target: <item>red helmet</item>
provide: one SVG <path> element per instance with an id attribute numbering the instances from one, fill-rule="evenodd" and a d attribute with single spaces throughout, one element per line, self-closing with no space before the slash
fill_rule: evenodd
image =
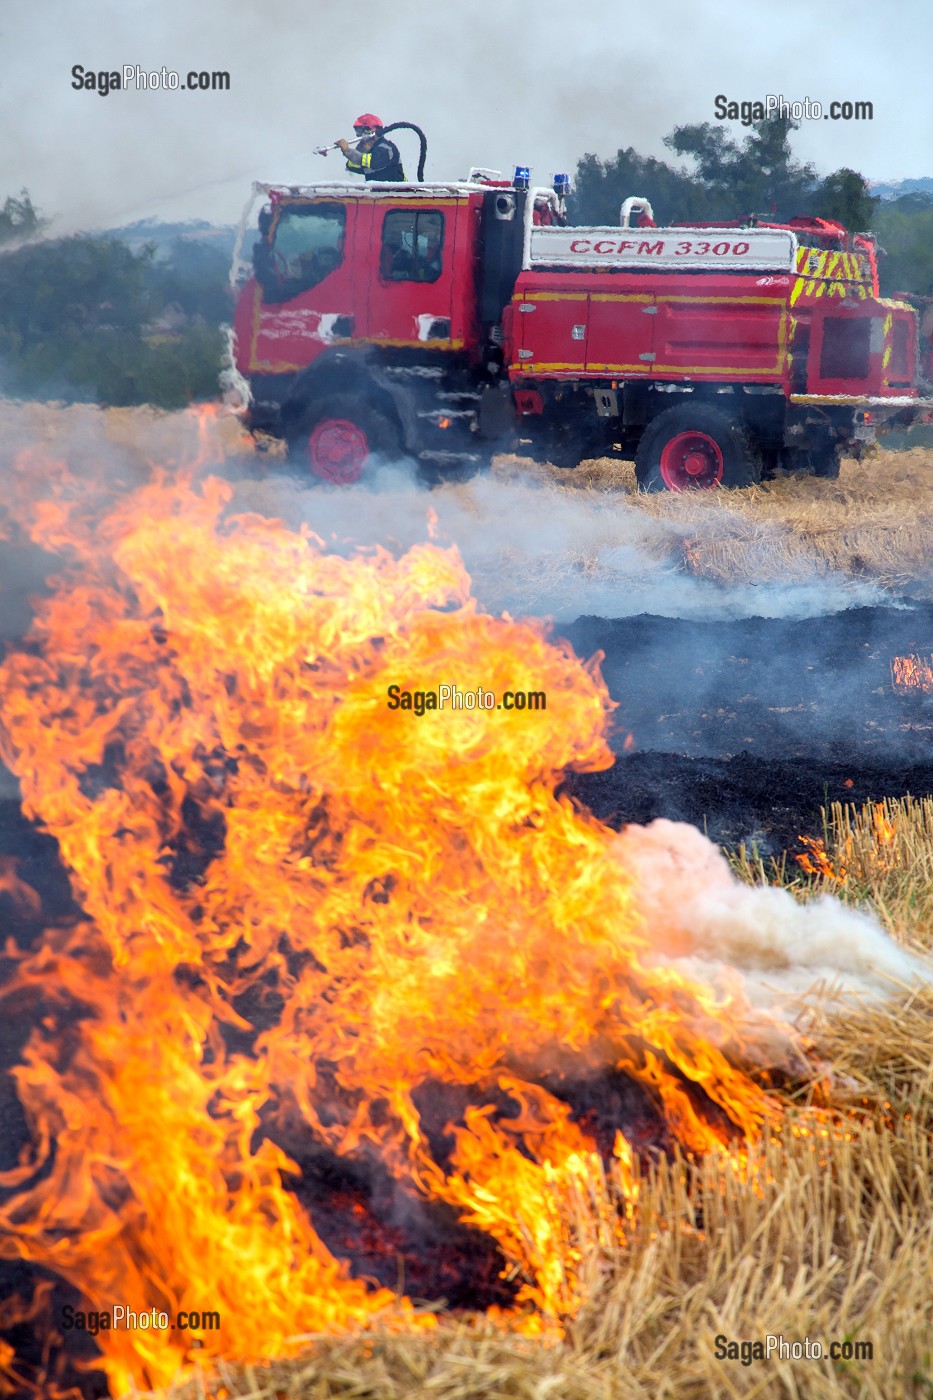
<path id="1" fill-rule="evenodd" d="M 355 130 L 362 128 L 370 128 L 376 130 L 382 130 L 384 125 L 378 117 L 370 113 L 366 113 L 357 117 L 353 125 Z"/>

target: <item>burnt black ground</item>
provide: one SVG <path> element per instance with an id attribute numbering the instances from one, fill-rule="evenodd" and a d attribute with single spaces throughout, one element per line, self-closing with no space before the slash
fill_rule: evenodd
<path id="1" fill-rule="evenodd" d="M 612 826 L 660 817 L 690 821 L 723 845 L 756 844 L 766 856 L 800 850 L 796 835 L 821 833 L 820 807 L 834 801 L 855 802 L 933 793 L 933 695 L 898 695 L 891 681 L 891 660 L 901 654 L 933 655 L 933 606 L 905 602 L 905 606 L 860 608 L 806 621 L 761 619 L 701 622 L 644 616 L 618 620 L 582 618 L 562 631 L 583 658 L 604 651 L 603 674 L 617 707 L 611 741 L 617 756 L 615 767 L 603 773 L 572 776 L 566 788 Z"/>
<path id="2" fill-rule="evenodd" d="M 602 671 L 619 709 L 614 718 L 619 735 L 632 734 L 638 750 L 727 759 L 743 750 L 768 758 L 805 758 L 866 764 L 924 762 L 933 759 L 933 695 L 912 699 L 894 693 L 890 665 L 895 655 L 933 653 L 933 605 L 906 602 L 900 607 L 862 607 L 808 620 L 743 619 L 738 621 L 699 621 L 643 616 L 617 620 L 582 617 L 563 631 L 579 655 L 587 657 L 598 649 L 606 653 Z"/>
<path id="3" fill-rule="evenodd" d="M 622 755 L 613 769 L 600 774 L 576 775 L 566 787 L 604 822 L 616 829 L 630 822 L 645 823 L 659 817 L 689 822 L 725 848 L 756 847 L 762 856 L 778 858 L 803 851 L 799 835 L 822 836 L 821 807 L 836 802 L 859 804 L 888 797 L 933 795 L 933 763 L 857 768 L 853 763 L 800 759 L 767 759 L 745 751 L 729 759 L 698 759 L 662 753 Z"/>

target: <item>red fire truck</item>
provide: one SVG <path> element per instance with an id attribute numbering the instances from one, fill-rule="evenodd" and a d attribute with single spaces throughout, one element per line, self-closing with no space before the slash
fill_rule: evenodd
<path id="1" fill-rule="evenodd" d="M 639 485 L 651 490 L 750 485 L 781 469 L 836 476 L 841 451 L 857 451 L 880 430 L 928 417 L 933 401 L 921 397 L 917 313 L 906 301 L 879 297 L 874 241 L 826 220 L 797 218 L 781 224 L 754 219 L 711 227 L 656 227 L 646 200 L 627 200 L 616 228 L 566 225 L 562 182 L 551 190 L 476 169 L 462 183 L 255 185 L 262 206 L 251 258 L 243 257 L 243 230 L 233 270 L 240 289 L 234 324 L 234 363 L 250 429 L 284 438 L 292 457 L 318 479 L 351 485 L 377 454 L 414 458 L 430 479 L 472 471 L 492 452 L 518 444 L 562 467 L 612 452 L 634 457 Z"/>

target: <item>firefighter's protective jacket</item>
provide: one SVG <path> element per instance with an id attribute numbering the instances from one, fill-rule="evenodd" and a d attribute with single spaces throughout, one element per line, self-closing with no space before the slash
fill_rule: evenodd
<path id="1" fill-rule="evenodd" d="M 398 149 L 395 144 L 381 136 L 368 152 L 350 152 L 347 157 L 347 170 L 357 174 L 362 174 L 367 181 L 394 182 L 405 182 L 405 177 Z"/>

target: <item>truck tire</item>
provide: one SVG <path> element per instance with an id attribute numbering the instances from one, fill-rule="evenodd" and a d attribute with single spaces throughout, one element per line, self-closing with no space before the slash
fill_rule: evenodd
<path id="1" fill-rule="evenodd" d="M 763 466 L 761 451 L 744 425 L 718 408 L 704 403 L 684 403 L 666 410 L 651 421 L 643 433 L 637 450 L 635 468 L 638 485 L 646 491 L 708 489 L 718 486 L 741 488 L 761 482 Z"/>
<path id="2" fill-rule="evenodd" d="M 402 456 L 401 437 L 395 424 L 380 410 L 351 395 L 336 395 L 311 405 L 297 418 L 287 437 L 290 461 L 300 469 L 323 481 L 340 486 L 354 485 L 361 480 L 375 455 L 398 457 Z"/>

